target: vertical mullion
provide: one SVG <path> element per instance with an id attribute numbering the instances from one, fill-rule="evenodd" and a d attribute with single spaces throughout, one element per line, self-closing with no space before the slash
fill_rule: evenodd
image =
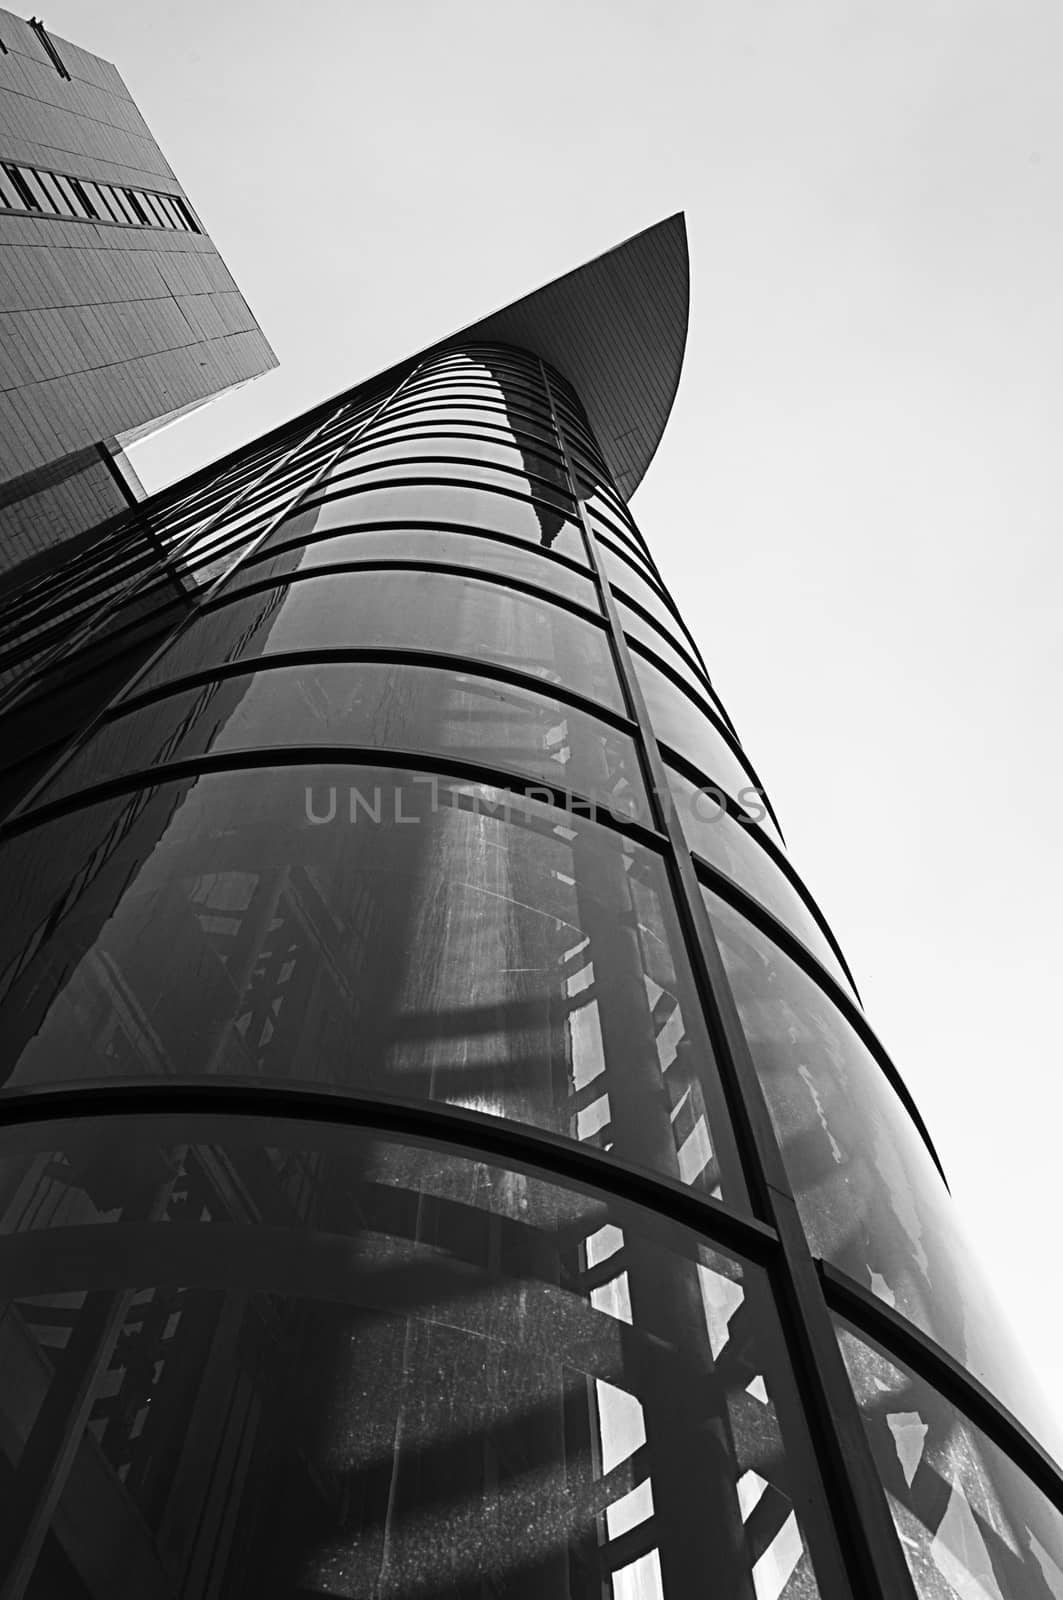
<path id="1" fill-rule="evenodd" d="M 627 708 L 638 729 L 637 742 L 647 776 L 654 824 L 667 840 L 666 863 L 688 956 L 708 1022 L 745 1172 L 760 1216 L 774 1228 L 780 1241 L 771 1265 L 787 1345 L 828 1499 L 825 1517 L 829 1517 L 849 1570 L 851 1587 L 861 1600 L 916 1600 L 916 1593 L 869 1445 L 767 1107 L 667 781 L 667 775 L 597 543 L 577 499 L 577 509 L 597 580 Z M 841 1585 L 834 1545 L 815 1514 L 806 1518 L 814 1567 Z M 552 404 L 554 423 L 568 464 L 565 430 Z M 553 404 L 549 378 L 544 364 L 542 373 Z"/>

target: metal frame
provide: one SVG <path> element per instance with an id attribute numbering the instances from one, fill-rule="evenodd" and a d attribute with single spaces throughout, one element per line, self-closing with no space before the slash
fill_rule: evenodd
<path id="1" fill-rule="evenodd" d="M 663 804 L 668 779 L 612 593 L 586 521 L 583 528 L 597 571 L 618 670 L 633 719 L 639 725 L 639 741 L 660 830 L 667 841 L 666 860 L 689 959 L 710 1030 L 754 1204 L 780 1243 L 770 1266 L 796 1377 L 829 1503 L 840 1509 L 833 1522 L 854 1593 L 862 1600 L 916 1600 L 916 1593 L 882 1488 L 817 1277 L 815 1263 L 805 1235 L 709 919 L 699 891 L 692 860 L 673 807 Z M 817 1545 L 817 1566 L 831 1567 L 830 1537 L 813 1523 L 807 1534 Z"/>

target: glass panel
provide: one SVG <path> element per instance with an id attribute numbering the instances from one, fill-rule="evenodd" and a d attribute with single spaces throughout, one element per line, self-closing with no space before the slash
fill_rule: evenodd
<path id="1" fill-rule="evenodd" d="M 440 485 L 396 485 L 385 488 L 356 490 L 353 483 L 348 491 L 337 485 L 330 500 L 321 506 L 315 526 L 318 530 L 358 523 L 418 521 L 465 524 L 511 535 L 576 558 L 586 560 L 581 530 L 558 511 L 544 502 L 527 501 L 481 488 Z"/>
<path id="2" fill-rule="evenodd" d="M 626 552 L 630 559 L 638 565 L 639 569 L 649 575 L 651 581 L 659 581 L 647 554 L 630 537 L 621 533 L 610 524 L 605 523 L 603 519 L 592 514 L 587 519 L 592 530 L 609 538 Z"/>
<path id="3" fill-rule="evenodd" d="M 551 410 L 543 384 L 532 384 L 524 377 L 479 371 L 475 373 L 467 372 L 434 373 L 425 375 L 403 391 L 404 397 L 435 397 L 450 395 L 476 400 L 483 398 L 489 403 L 498 403 L 536 411 L 549 423 L 551 419 Z"/>
<path id="4" fill-rule="evenodd" d="M 650 581 L 619 556 L 599 538 L 596 542 L 607 577 L 614 592 L 623 591 L 656 618 L 667 633 L 678 635 L 683 631 L 683 624 L 670 609 L 662 595 Z"/>
<path id="5" fill-rule="evenodd" d="M 1003 1451 L 921 1378 L 865 1335 L 837 1318 L 838 1339 L 919 1600 L 1058 1600 L 1063 1594 L 1063 1516 Z"/>
<path id="6" fill-rule="evenodd" d="M 755 899 L 791 930 L 847 991 L 852 992 L 848 978 L 823 931 L 796 888 L 750 832 L 749 827 L 732 817 L 718 801 L 720 791 L 696 785 L 672 767 L 666 767 L 670 788 L 688 845 Z M 768 814 L 762 805 L 755 812 L 749 808 L 755 822 Z"/>
<path id="7" fill-rule="evenodd" d="M 269 548 L 296 539 L 298 548 L 255 560 L 235 574 L 228 588 L 230 593 L 268 577 L 333 564 L 378 561 L 405 561 L 415 566 L 427 561 L 468 567 L 477 571 L 497 573 L 542 587 L 551 594 L 575 601 L 596 612 L 600 611 L 598 591 L 590 579 L 585 578 L 537 548 L 509 544 L 477 535 L 421 529 L 353 529 L 302 544 L 306 536 L 304 517 L 311 528 L 316 523 L 316 510 L 289 518 L 274 531 Z"/>
<path id="8" fill-rule="evenodd" d="M 537 458 L 549 462 L 547 476 L 554 474 L 563 469 L 563 459 L 558 450 L 540 435 L 532 435 L 520 429 L 495 428 L 485 416 L 482 422 L 453 424 L 430 414 L 424 417 L 396 418 L 384 417 L 360 435 L 355 449 L 359 451 L 402 441 L 416 441 L 422 438 L 443 438 L 460 444 L 460 453 L 473 458 L 511 460 L 521 466 Z M 491 448 L 482 458 L 476 449 L 470 451 L 466 446 L 474 443 Z"/>
<path id="9" fill-rule="evenodd" d="M 636 674 L 645 696 L 655 734 L 746 808 L 752 810 L 761 792 L 758 785 L 709 716 L 667 676 L 638 654 L 633 652 L 632 659 Z"/>
<path id="10" fill-rule="evenodd" d="M 565 482 L 559 459 L 530 449 L 522 451 L 501 438 L 491 441 L 468 434 L 428 433 L 418 432 L 376 443 L 376 435 L 365 435 L 346 459 L 345 466 L 361 466 L 377 459 L 398 461 L 426 457 L 456 457 L 468 460 L 511 466 L 519 472 L 531 472 L 560 484 Z"/>
<path id="11" fill-rule="evenodd" d="M 231 677 L 179 693 L 105 724 L 65 766 L 40 797 L 46 801 L 119 775 L 206 753 L 313 744 L 450 754 L 539 779 L 601 807 L 645 820 L 649 812 L 633 742 L 624 734 L 584 712 L 549 697 L 465 673 L 408 665 L 358 662 L 277 668 L 251 676 Z"/>
<path id="12" fill-rule="evenodd" d="M 433 489 L 439 486 L 434 479 L 463 480 L 484 488 L 495 487 L 504 492 L 531 496 L 557 506 L 564 516 L 575 519 L 575 503 L 566 489 L 558 483 L 559 472 L 545 482 L 539 477 L 529 477 L 530 469 L 519 468 L 515 471 L 478 462 L 464 462 L 455 458 L 458 453 L 454 448 L 441 458 L 409 458 L 377 463 L 354 456 L 341 461 L 322 479 L 322 487 L 313 492 L 331 494 L 347 483 L 354 493 L 379 484 L 422 481 Z"/>
<path id="13" fill-rule="evenodd" d="M 624 709 L 604 630 L 539 598 L 512 591 L 501 585 L 445 574 L 415 571 L 354 571 L 305 579 L 206 610 L 182 632 L 140 684 L 141 689 L 203 667 L 285 651 L 346 647 L 411 647 L 490 660 L 562 685 L 620 712 Z"/>
<path id="14" fill-rule="evenodd" d="M 1045 1410 L 965 1238 L 951 1198 L 915 1124 L 871 1052 L 826 995 L 795 963 L 718 897 L 703 890 L 811 1249 L 917 1324 L 994 1391 L 1037 1434 L 1045 1427 Z"/>
<path id="15" fill-rule="evenodd" d="M 666 1600 L 701 1594 L 736 1600 L 818 1600 L 805 1532 L 825 1498 L 795 1405 L 794 1384 L 763 1271 L 634 1206 L 430 1143 L 413 1146 L 374 1132 L 228 1118 L 150 1117 L 4 1135 L 0 1158 L 5 1203 L 0 1251 L 7 1287 L 0 1407 L 16 1455 L 39 1418 L 33 1445 L 53 1497 L 38 1511 L 27 1474 L 8 1470 L 14 1525 L 13 1546 L 43 1513 L 49 1533 L 28 1592 L 57 1600 L 80 1596 L 369 1597 L 384 1600 Z M 61 1385 L 84 1399 L 69 1449 L 53 1419 Z"/>
<path id="16" fill-rule="evenodd" d="M 499 408 L 491 409 L 465 404 L 424 403 L 416 407 L 389 406 L 381 420 L 396 421 L 400 419 L 412 421 L 416 416 L 422 416 L 425 422 L 437 427 L 463 423 L 479 427 L 493 427 L 510 436 L 517 432 L 540 438 L 556 449 L 556 437 L 551 429 L 537 424 L 522 414 L 513 416 Z"/>
<path id="17" fill-rule="evenodd" d="M 525 796 L 421 773 L 347 764 L 223 772 L 138 791 L 41 826 L 2 853 L 21 914 L 0 931 L 0 1024 L 5 1030 L 8 1086 L 29 1089 L 80 1078 L 217 1074 L 358 1088 L 447 1103 L 551 1131 L 733 1201 L 736 1179 L 725 1146 L 721 1171 L 719 1089 L 712 1056 L 660 858 L 617 832 Z"/>
<path id="18" fill-rule="evenodd" d="M 500 378 L 474 378 L 461 374 L 436 374 L 417 381 L 403 390 L 402 399 L 418 400 L 424 398 L 432 401 L 452 397 L 460 401 L 467 399 L 475 404 L 499 405 L 506 409 L 522 410 L 534 415 L 547 426 L 552 425 L 552 413 L 542 386 L 531 387 L 521 379 L 514 380 L 507 376 Z"/>
<path id="19" fill-rule="evenodd" d="M 675 670 L 685 681 L 689 681 L 698 692 L 710 697 L 712 692 L 705 680 L 704 670 L 697 666 L 654 626 L 617 597 L 617 602 L 624 631 L 633 639 L 645 645 Z M 671 632 L 678 635 L 679 629 L 674 623 Z"/>

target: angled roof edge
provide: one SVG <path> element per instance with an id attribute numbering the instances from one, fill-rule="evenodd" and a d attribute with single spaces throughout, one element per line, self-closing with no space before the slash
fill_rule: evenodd
<path id="1" fill-rule="evenodd" d="M 625 499 L 630 498 L 644 475 L 662 437 L 678 387 L 685 350 L 689 313 L 689 258 L 684 214 L 680 212 L 654 225 L 572 271 L 420 352 L 419 359 L 456 345 L 481 339 L 519 345 L 539 355 L 572 383 L 583 402 L 614 479 Z"/>

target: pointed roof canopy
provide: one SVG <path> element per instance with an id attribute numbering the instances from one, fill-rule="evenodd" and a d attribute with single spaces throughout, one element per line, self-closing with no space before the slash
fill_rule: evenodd
<path id="1" fill-rule="evenodd" d="M 450 349 L 478 342 L 514 344 L 542 357 L 572 383 L 583 403 L 619 491 L 628 500 L 643 477 L 663 433 L 678 386 L 685 348 L 689 306 L 689 263 L 684 214 L 678 212 L 574 270 L 356 386 L 355 393 L 396 383 L 417 363 Z"/>
<path id="2" fill-rule="evenodd" d="M 423 355 L 479 340 L 519 345 L 542 357 L 571 382 L 580 395 L 617 486 L 627 500 L 639 484 L 659 443 L 678 387 L 686 341 L 689 305 L 689 263 L 684 215 L 678 212 L 558 279 L 443 340 Z"/>

